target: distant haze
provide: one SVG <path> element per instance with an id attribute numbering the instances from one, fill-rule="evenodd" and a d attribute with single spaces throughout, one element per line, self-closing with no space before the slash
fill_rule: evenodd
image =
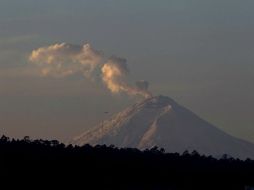
<path id="1" fill-rule="evenodd" d="M 139 100 L 139 97 L 131 97 L 123 93 L 112 95 L 105 83 L 96 82 L 100 75 L 95 75 L 94 80 L 84 80 L 83 74 L 71 75 L 64 77 L 43 77 L 38 74 L 38 68 L 27 60 L 33 50 L 59 43 L 65 42 L 69 44 L 90 44 L 108 58 L 112 55 L 126 59 L 130 73 L 125 83 L 147 90 L 148 84 L 145 80 L 149 81 L 149 89 L 155 95 L 161 94 L 171 97 L 200 116 L 221 129 L 235 136 L 254 142 L 254 119 L 253 115 L 254 99 L 254 50 L 253 45 L 254 21 L 254 0 L 172 0 L 168 1 L 160 0 L 129 0 L 78 0 L 74 1 L 64 0 L 46 0 L 42 1 L 26 0 L 0 0 L 0 134 L 5 134 L 12 137 L 21 137 L 28 135 L 34 138 L 56 138 L 60 140 L 64 140 L 76 135 L 95 124 Z"/>

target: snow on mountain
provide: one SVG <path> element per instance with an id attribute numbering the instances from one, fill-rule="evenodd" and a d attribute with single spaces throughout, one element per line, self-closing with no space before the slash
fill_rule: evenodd
<path id="1" fill-rule="evenodd" d="M 189 110 L 176 103 L 175 101 L 168 97 L 162 96 L 158 96 L 147 99 L 141 102 L 129 107 L 123 111 L 113 116 L 111 119 L 104 121 L 94 128 L 85 132 L 79 136 L 74 138 L 71 143 L 78 145 L 83 145 L 88 143 L 93 145 L 100 144 L 114 145 L 120 147 L 133 147 L 141 149 L 151 148 L 155 146 L 162 147 L 168 152 L 177 152 L 181 153 L 186 150 L 192 151 L 195 150 L 202 154 L 217 156 L 225 154 L 244 159 L 247 158 L 254 158 L 254 144 L 239 139 L 231 136 L 200 118 Z"/>

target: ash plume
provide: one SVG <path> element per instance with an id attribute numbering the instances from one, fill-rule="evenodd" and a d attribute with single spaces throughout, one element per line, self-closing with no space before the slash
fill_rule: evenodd
<path id="1" fill-rule="evenodd" d="M 128 71 L 126 60 L 121 58 L 115 57 L 111 57 L 103 66 L 101 70 L 102 70 L 102 77 L 104 82 L 110 91 L 113 93 L 125 92 L 130 95 L 139 95 L 143 96 L 147 98 L 147 97 L 151 96 L 147 89 L 143 89 L 138 87 L 134 87 L 127 84 L 126 80 L 125 82 L 126 75 L 130 74 L 129 73 L 129 69 Z"/>
<path id="2" fill-rule="evenodd" d="M 63 77 L 82 73 L 80 74 L 87 78 L 93 78 L 94 72 L 95 70 L 99 70 L 101 73 L 101 79 L 106 86 L 111 92 L 115 94 L 123 92 L 129 95 L 138 95 L 142 96 L 146 98 L 151 96 L 151 94 L 148 90 L 149 83 L 146 81 L 137 81 L 135 86 L 130 85 L 125 81 L 129 73 L 128 67 L 126 59 L 115 56 L 110 57 L 108 60 L 105 58 L 101 52 L 92 48 L 90 44 L 79 45 L 75 45 L 64 43 L 58 43 L 46 47 L 42 47 L 32 51 L 29 57 L 29 62 L 36 64 L 39 68 L 42 76 Z M 102 60 L 107 60 L 105 62 Z"/>

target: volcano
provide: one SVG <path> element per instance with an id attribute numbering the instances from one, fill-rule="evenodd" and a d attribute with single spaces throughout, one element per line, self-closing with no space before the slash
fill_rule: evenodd
<path id="1" fill-rule="evenodd" d="M 210 155 L 217 157 L 227 154 L 233 157 L 243 159 L 250 158 L 254 158 L 254 144 L 234 137 L 226 133 L 199 117 L 189 110 L 175 102 L 173 99 L 163 96 L 159 96 L 155 97 L 152 97 L 131 106 L 107 120 L 102 122 L 95 127 L 74 138 L 71 143 L 77 145 L 89 144 L 94 145 L 99 144 L 114 145 L 118 147 L 125 147 L 138 148 L 142 150 L 156 146 L 160 148 L 164 148 L 166 152 L 176 152 L 181 153 L 186 150 L 191 151 L 196 150 L 201 154 Z"/>

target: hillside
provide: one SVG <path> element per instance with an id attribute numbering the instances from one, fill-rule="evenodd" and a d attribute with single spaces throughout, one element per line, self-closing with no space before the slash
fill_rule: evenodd
<path id="1" fill-rule="evenodd" d="M 24 187 L 29 187 L 34 183 L 38 186 L 47 188 L 52 187 L 52 184 L 57 185 L 57 188 L 64 187 L 78 188 L 82 187 L 90 189 L 154 189 L 158 190 L 199 189 L 235 189 L 243 189 L 248 186 L 254 186 L 254 162 L 250 160 L 243 161 L 235 159 L 224 157 L 220 160 L 209 157 L 201 156 L 196 152 L 180 154 L 170 154 L 156 148 L 144 151 L 129 148 L 121 149 L 113 147 L 108 147 L 104 145 L 94 147 L 87 145 L 80 147 L 66 146 L 58 141 L 38 140 L 33 141 L 26 138 L 22 140 L 10 140 L 3 136 L 0 140 L 0 163 L 4 163 L 1 168 L 0 177 L 2 187 L 7 181 L 9 187 L 16 184 L 21 185 L 27 185 Z"/>
<path id="2" fill-rule="evenodd" d="M 118 147 L 127 147 L 138 148 L 142 150 L 156 146 L 163 148 L 168 152 L 176 152 L 181 153 L 186 150 L 192 151 L 195 150 L 203 154 L 219 157 L 224 154 L 228 154 L 234 157 L 243 159 L 250 158 L 254 158 L 254 145 L 246 141 L 234 137 L 226 133 L 202 119 L 189 110 L 175 102 L 173 99 L 163 96 L 157 96 L 145 100 L 135 104 L 116 114 L 108 120 L 104 121 L 91 129 L 76 137 L 70 142 L 73 144 L 82 145 L 88 143 L 94 145 L 99 144 L 114 145 Z"/>

